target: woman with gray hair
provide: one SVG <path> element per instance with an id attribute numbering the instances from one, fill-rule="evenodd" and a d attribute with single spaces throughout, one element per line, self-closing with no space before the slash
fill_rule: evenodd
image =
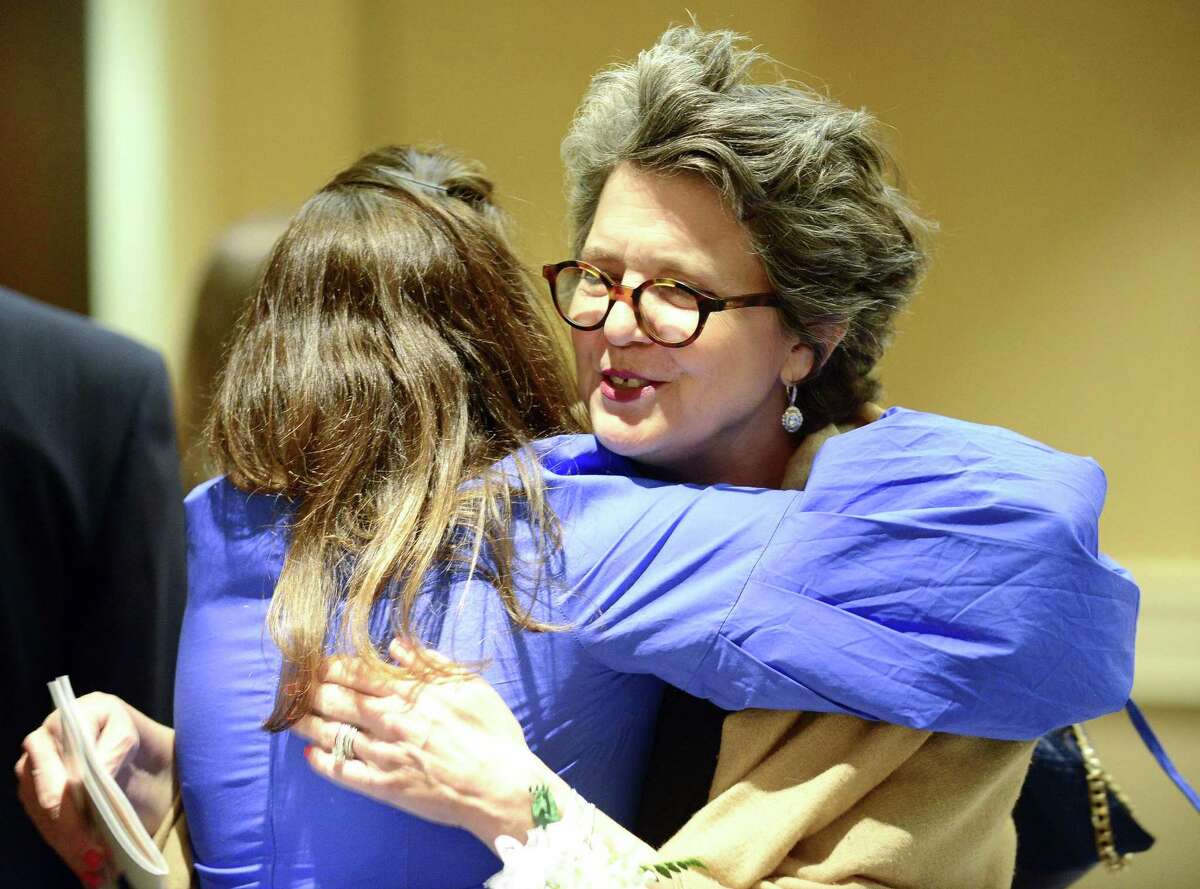
<path id="1" fill-rule="evenodd" d="M 543 268 L 560 317 L 571 327 L 579 389 L 598 441 L 654 477 L 693 483 L 807 487 L 807 497 L 821 499 L 828 484 L 895 492 L 891 474 L 898 465 L 920 466 L 929 480 L 978 464 L 970 452 L 995 431 L 874 404 L 880 388 L 872 373 L 892 334 L 894 317 L 913 292 L 927 258 L 920 239 L 927 226 L 890 179 L 894 169 L 869 117 L 793 84 L 754 84 L 748 71 L 762 56 L 739 48 L 737 34 L 672 27 L 634 62 L 597 74 L 563 143 L 575 258 Z M 669 701 L 661 719 L 657 778 L 668 768 L 678 780 L 647 789 L 643 836 L 663 845 L 659 856 L 702 859 L 708 872 L 673 876 L 689 885 L 817 887 L 1005 887 L 1012 882 L 1015 838 L 1011 814 L 1033 747 L 1034 733 L 1010 732 L 999 724 L 1025 704 L 973 691 L 976 722 L 938 733 L 935 704 L 904 678 L 917 654 L 876 648 L 862 626 L 838 626 L 797 604 L 797 614 L 743 614 L 747 636 L 767 640 L 777 627 L 804 621 L 847 657 L 829 661 L 829 682 L 813 694 L 811 712 L 744 711 L 730 716 Z M 533 824 L 525 789 L 537 774 L 568 809 L 587 810 L 553 770 L 512 754 L 513 721 L 487 684 L 475 679 L 459 688 L 428 688 L 398 720 L 422 726 L 421 775 L 348 781 L 331 758 L 315 757 L 314 768 L 342 784 L 439 821 L 467 824 L 466 810 L 489 809 L 517 835 Z M 819 599 L 837 601 L 841 582 L 894 591 L 928 555 L 914 537 L 911 564 L 870 565 L 831 560 Z M 842 703 L 852 687 L 901 703 L 897 724 L 867 721 Z M 864 607 L 895 626 L 911 619 L 957 621 L 915 592 L 907 606 Z M 651 847 L 603 819 L 592 829 L 645 862 L 654 859 Z M 1023 617 L 987 601 L 1004 583 L 983 580 L 979 602 L 998 626 Z M 324 688 L 347 687 L 377 703 L 384 691 L 337 670 Z M 932 456 L 923 445 L 945 428 L 953 428 L 962 449 Z M 923 509 L 923 483 L 915 480 L 900 499 L 913 510 Z M 999 475 L 994 486 L 1001 501 L 1014 493 Z M 1000 515 L 982 537 L 1004 533 Z M 332 718 L 354 721 L 350 704 Z M 728 656 L 717 644 L 709 660 Z"/>
<path id="2" fill-rule="evenodd" d="M 633 65 L 620 65 L 596 75 L 562 144 L 574 253 L 583 258 L 606 184 L 616 171 L 701 180 L 719 193 L 723 207 L 740 225 L 772 291 L 779 296 L 778 321 L 813 356 L 811 370 L 799 384 L 796 403 L 806 420 L 801 433 L 856 419 L 863 406 L 879 398 L 880 385 L 871 375 L 892 335 L 894 318 L 912 295 L 927 258 L 919 239 L 928 226 L 889 179 L 895 168 L 868 115 L 791 84 L 756 84 L 749 79 L 751 67 L 767 58 L 736 47 L 738 35 L 723 31 L 704 33 L 695 28 L 672 28 Z"/>

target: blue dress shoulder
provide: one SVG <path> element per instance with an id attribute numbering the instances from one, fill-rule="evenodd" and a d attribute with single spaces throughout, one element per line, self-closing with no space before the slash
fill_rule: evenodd
<path id="1" fill-rule="evenodd" d="M 514 632 L 494 590 L 451 573 L 428 579 L 416 616 L 422 637 L 453 659 L 487 663 L 484 673 L 512 708 L 535 752 L 587 797 L 623 824 L 634 814 L 663 681 L 729 709 L 756 707 L 845 713 L 917 727 L 999 738 L 1032 738 L 1053 727 L 1120 708 L 1129 695 L 1138 590 L 1124 572 L 1097 552 L 1097 523 L 1105 491 L 1104 476 L 1093 461 L 1064 454 L 1005 430 L 895 408 L 875 423 L 826 443 L 803 492 L 673 485 L 638 477 L 636 465 L 603 449 L 588 435 L 539 441 L 535 450 L 565 541 L 534 601 L 535 615 L 567 626 L 561 633 Z M 197 487 L 187 500 L 190 593 L 181 643 L 176 696 L 177 761 L 201 885 L 208 887 L 391 887 L 453 889 L 478 886 L 499 867 L 491 852 L 465 832 L 431 824 L 332 785 L 308 770 L 300 737 L 260 729 L 272 706 L 282 659 L 265 629 L 265 615 L 287 551 L 289 505 L 278 498 L 246 494 L 221 479 Z M 533 545 L 518 525 L 518 552 Z"/>

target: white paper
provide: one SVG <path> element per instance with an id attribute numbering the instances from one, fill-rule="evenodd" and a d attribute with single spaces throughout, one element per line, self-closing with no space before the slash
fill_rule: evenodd
<path id="1" fill-rule="evenodd" d="M 133 889 L 166 889 L 167 863 L 122 790 L 101 763 L 90 731 L 86 730 L 80 718 L 75 699 L 68 677 L 60 676 L 49 684 L 50 693 L 62 721 L 64 756 L 70 774 L 77 779 L 87 796 L 96 824 L 113 855 L 113 861 Z"/>

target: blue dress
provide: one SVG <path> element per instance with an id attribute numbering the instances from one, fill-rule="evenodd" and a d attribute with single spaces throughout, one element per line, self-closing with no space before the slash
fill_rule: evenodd
<path id="1" fill-rule="evenodd" d="M 636 466 L 581 435 L 536 444 L 551 503 L 563 526 L 565 543 L 534 613 L 570 629 L 541 635 L 514 632 L 493 590 L 453 574 L 429 578 L 418 611 L 419 632 L 442 652 L 460 661 L 487 661 L 486 675 L 518 717 L 533 750 L 578 790 L 623 824 L 633 817 L 663 680 L 729 709 L 753 707 L 847 713 L 916 727 L 999 738 L 1032 738 L 1053 727 L 1118 709 L 1129 696 L 1138 590 L 1125 573 L 1097 553 L 1097 523 L 1106 487 L 1094 462 L 1060 453 L 1007 431 L 895 408 L 873 424 L 831 440 L 820 450 L 805 492 L 664 484 L 636 476 Z M 465 832 L 431 824 L 342 789 L 311 773 L 303 757 L 304 738 L 259 728 L 272 708 L 281 659 L 263 623 L 287 547 L 287 503 L 214 480 L 196 489 L 187 500 L 190 594 L 181 644 L 176 697 L 177 760 L 200 881 L 204 887 L 477 887 L 499 867 L 491 852 Z M 518 551 L 530 541 L 516 528 Z"/>

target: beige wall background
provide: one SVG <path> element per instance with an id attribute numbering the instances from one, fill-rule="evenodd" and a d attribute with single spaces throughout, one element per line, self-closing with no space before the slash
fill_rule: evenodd
<path id="1" fill-rule="evenodd" d="M 1200 5 L 1193 2 L 994 2 L 990 3 L 762 2 L 742 5 L 691 0 L 686 5 L 706 27 L 733 27 L 776 56 L 782 73 L 873 111 L 890 129 L 891 143 L 921 204 L 941 225 L 933 268 L 883 368 L 889 401 L 1015 428 L 1061 448 L 1095 457 L 1109 472 L 1110 498 L 1102 528 L 1105 549 L 1134 569 L 1145 590 L 1137 691 L 1144 701 L 1163 707 L 1165 739 L 1200 778 L 1200 600 L 1200 427 L 1195 390 L 1200 374 Z M 100 318 L 162 348 L 177 372 L 204 262 L 223 229 L 246 216 L 291 209 L 360 151 L 385 142 L 440 142 L 485 161 L 519 227 L 523 253 L 531 264 L 566 256 L 557 144 L 593 71 L 650 44 L 667 23 L 686 20 L 682 2 L 614 0 L 604 5 L 513 0 L 508 3 L 255 0 L 90 0 L 89 71 L 93 150 L 93 305 Z M 1138 780 L 1124 782 L 1163 842 L 1142 869 L 1117 879 L 1124 885 L 1195 886 L 1197 820 L 1146 763 L 1125 721 L 1109 719 L 1098 739 Z"/>

